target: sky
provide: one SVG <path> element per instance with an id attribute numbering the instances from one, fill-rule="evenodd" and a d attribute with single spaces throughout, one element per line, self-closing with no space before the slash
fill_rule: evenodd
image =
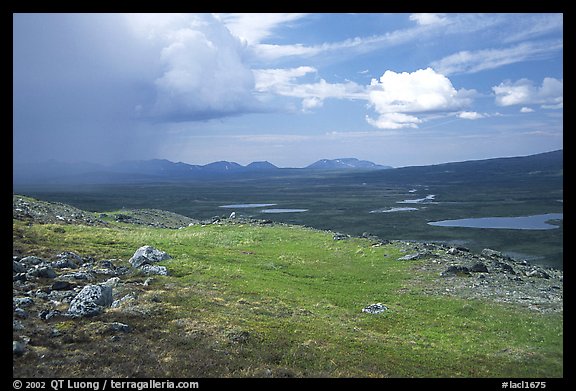
<path id="1" fill-rule="evenodd" d="M 302 167 L 321 159 L 352 157 L 396 167 L 534 154 L 563 148 L 563 15 L 547 13 L 499 14 L 416 14 L 340 13 L 284 14 L 165 14 L 13 13 L 13 163 L 47 161 L 111 163 L 127 160 L 164 159 L 198 165 L 224 160 L 245 164 L 266 160 L 280 167 Z"/>

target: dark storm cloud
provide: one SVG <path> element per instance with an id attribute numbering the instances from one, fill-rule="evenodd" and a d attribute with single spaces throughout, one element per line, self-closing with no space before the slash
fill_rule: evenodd
<path id="1" fill-rule="evenodd" d="M 14 160 L 55 158 L 101 160 L 132 158 L 153 153 L 157 143 L 165 137 L 157 123 L 206 120 L 261 110 L 253 95 L 254 77 L 251 70 L 244 62 L 244 45 L 210 14 L 187 15 L 53 14 L 15 14 L 14 19 L 14 77 Z"/>
<path id="2" fill-rule="evenodd" d="M 148 81 L 157 71 L 158 62 L 149 61 L 143 62 L 146 52 L 119 22 L 119 15 L 84 15 L 64 14 L 18 15 L 14 16 L 13 88 L 13 108 L 14 160 L 42 160 L 48 158 L 67 160 L 106 160 L 129 152 L 130 140 L 134 139 L 137 131 L 134 121 L 136 117 L 135 106 L 153 100 L 154 90 Z"/>

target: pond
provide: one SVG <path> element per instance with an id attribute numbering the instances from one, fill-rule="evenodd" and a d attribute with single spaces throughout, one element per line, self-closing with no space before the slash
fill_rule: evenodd
<path id="1" fill-rule="evenodd" d="M 259 212 L 263 213 L 267 213 L 271 214 L 278 213 L 296 213 L 305 212 L 309 210 L 307 209 L 297 209 L 281 208 L 277 208 L 275 209 L 264 209 Z"/>
<path id="2" fill-rule="evenodd" d="M 410 204 L 425 203 L 434 201 L 435 195 L 431 194 L 423 198 L 415 199 L 407 199 L 402 201 L 398 201 L 395 203 L 406 204 Z"/>
<path id="3" fill-rule="evenodd" d="M 222 205 L 218 207 L 225 208 L 235 208 L 233 209 L 240 208 L 258 208 L 272 206 L 278 205 L 274 203 L 251 203 L 249 204 L 240 204 Z"/>
<path id="4" fill-rule="evenodd" d="M 563 220 L 563 213 L 548 213 L 550 214 L 533 215 L 529 216 L 507 217 L 495 217 L 473 218 L 437 221 L 428 223 L 429 225 L 445 227 L 485 228 L 500 229 L 538 230 L 558 229 L 559 225 L 550 224 L 549 221 L 554 220 Z"/>
<path id="5" fill-rule="evenodd" d="M 403 211 L 412 211 L 419 210 L 418 208 L 410 207 L 394 207 L 390 208 L 383 208 L 370 211 L 369 213 L 387 213 Z"/>

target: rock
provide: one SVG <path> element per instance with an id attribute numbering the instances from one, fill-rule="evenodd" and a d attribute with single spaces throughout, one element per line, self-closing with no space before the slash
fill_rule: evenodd
<path id="1" fill-rule="evenodd" d="M 471 272 L 482 272 L 487 273 L 489 272 L 487 267 L 484 263 L 480 262 L 477 262 L 471 266 L 470 269 Z"/>
<path id="2" fill-rule="evenodd" d="M 57 310 L 50 310 L 44 309 L 46 310 L 42 310 L 38 315 L 40 319 L 47 320 L 58 316 L 62 316 L 62 315 L 61 311 Z"/>
<path id="3" fill-rule="evenodd" d="M 99 266 L 102 268 L 113 270 L 117 268 L 115 266 L 112 261 L 113 260 L 102 260 L 99 262 Z"/>
<path id="4" fill-rule="evenodd" d="M 131 216 L 119 213 L 114 216 L 116 221 L 119 222 L 128 222 L 131 220 Z"/>
<path id="5" fill-rule="evenodd" d="M 129 305 L 131 303 L 137 300 L 136 299 L 132 294 L 128 294 L 126 295 L 120 299 L 114 301 L 111 306 L 113 308 L 118 308 Z"/>
<path id="6" fill-rule="evenodd" d="M 34 302 L 31 298 L 27 297 L 13 297 L 13 306 L 16 307 L 26 307 L 30 306 L 35 303 Z"/>
<path id="7" fill-rule="evenodd" d="M 376 314 L 381 313 L 387 310 L 388 308 L 384 305 L 380 303 L 376 303 L 367 306 L 362 309 L 362 313 L 363 312 L 371 314 Z"/>
<path id="8" fill-rule="evenodd" d="M 13 260 L 13 273 L 16 274 L 21 273 L 25 273 L 27 270 L 25 266 L 21 263 L 17 261 Z"/>
<path id="9" fill-rule="evenodd" d="M 29 316 L 28 312 L 27 312 L 21 308 L 15 308 L 14 311 L 14 316 L 21 319 L 25 319 L 29 317 Z"/>
<path id="10" fill-rule="evenodd" d="M 72 261 L 68 259 L 62 259 L 51 262 L 51 266 L 54 268 L 78 268 L 78 265 L 77 265 Z"/>
<path id="11" fill-rule="evenodd" d="M 56 281 L 52 284 L 51 289 L 54 290 L 69 290 L 73 288 L 75 286 L 74 285 L 67 281 Z"/>
<path id="12" fill-rule="evenodd" d="M 82 264 L 82 258 L 77 254 L 68 250 L 57 255 L 56 257 L 59 258 L 57 261 L 52 262 L 52 267 L 65 268 L 79 268 L 77 266 Z"/>
<path id="13" fill-rule="evenodd" d="M 350 236 L 345 234 L 339 233 L 335 233 L 333 236 L 333 240 L 344 240 L 350 238 Z"/>
<path id="14" fill-rule="evenodd" d="M 114 269 L 114 274 L 117 276 L 121 276 L 128 273 L 131 270 L 127 267 L 119 266 L 120 267 L 116 267 L 115 271 Z"/>
<path id="15" fill-rule="evenodd" d="M 85 280 L 90 280 L 92 279 L 92 275 L 90 273 L 86 272 L 74 272 L 76 273 L 65 274 L 60 276 L 59 278 L 62 279 L 66 279 Z"/>
<path id="16" fill-rule="evenodd" d="M 531 277 L 543 278 L 548 279 L 550 278 L 550 275 L 544 271 L 542 270 L 537 269 L 526 273 L 526 276 Z"/>
<path id="17" fill-rule="evenodd" d="M 14 282 L 18 281 L 22 281 L 23 282 L 27 280 L 27 276 L 26 273 L 17 273 L 13 275 L 13 280 Z"/>
<path id="18" fill-rule="evenodd" d="M 411 254 L 408 254 L 397 259 L 402 261 L 406 260 L 415 260 L 419 259 L 420 255 L 420 253 L 415 253 Z"/>
<path id="19" fill-rule="evenodd" d="M 45 287 L 38 289 L 34 292 L 32 292 L 32 295 L 39 299 L 45 300 L 49 300 L 50 299 L 49 294 L 52 293 L 48 290 L 51 288 Z"/>
<path id="20" fill-rule="evenodd" d="M 414 253 L 406 255 L 402 257 L 398 258 L 398 260 L 402 260 L 402 261 L 406 260 L 410 261 L 411 260 L 417 260 L 430 255 L 432 253 L 426 252 L 416 252 L 418 253 Z"/>
<path id="21" fill-rule="evenodd" d="M 445 271 L 441 273 L 441 276 L 451 276 L 464 275 L 468 275 L 470 274 L 470 270 L 468 267 L 460 265 L 450 265 Z"/>
<path id="22" fill-rule="evenodd" d="M 129 333 L 131 330 L 130 326 L 126 324 L 119 322 L 114 322 L 110 324 L 110 331 L 115 332 L 120 332 Z"/>
<path id="23" fill-rule="evenodd" d="M 516 272 L 510 264 L 503 262 L 496 262 L 495 265 L 503 271 L 511 274 L 516 274 Z"/>
<path id="24" fill-rule="evenodd" d="M 57 275 L 54 270 L 50 267 L 46 266 L 42 266 L 36 265 L 35 267 L 29 270 L 28 269 L 27 275 L 29 276 L 43 278 L 55 278 Z"/>
<path id="25" fill-rule="evenodd" d="M 151 275 L 151 274 L 158 275 L 162 275 L 167 276 L 168 274 L 167 268 L 163 266 L 145 264 L 139 268 L 142 271 L 146 274 Z"/>
<path id="26" fill-rule="evenodd" d="M 70 290 L 52 290 L 48 296 L 47 300 L 50 300 L 56 302 L 69 303 L 73 300 L 76 295 L 76 292 L 72 289 L 68 289 Z"/>
<path id="27" fill-rule="evenodd" d="M 24 329 L 25 328 L 21 321 L 17 320 L 13 320 L 13 331 L 20 331 Z"/>
<path id="28" fill-rule="evenodd" d="M 20 341 L 13 341 L 13 354 L 16 355 L 21 355 L 25 353 L 26 351 L 26 344 Z"/>
<path id="29" fill-rule="evenodd" d="M 105 307 L 111 306 L 112 302 L 112 288 L 100 285 L 87 285 L 80 291 L 72 301 L 68 310 L 68 313 L 72 316 L 82 317 L 83 316 L 92 316 L 100 314 Z"/>
<path id="30" fill-rule="evenodd" d="M 111 288 L 115 288 L 119 283 L 120 282 L 120 278 L 116 277 L 111 277 L 113 278 L 110 278 L 103 283 L 101 284 Z"/>
<path id="31" fill-rule="evenodd" d="M 171 258 L 167 253 L 159 250 L 151 246 L 144 246 L 139 248 L 129 260 L 130 264 L 134 267 L 139 267 L 145 264 L 150 264 L 155 262 L 159 262 Z"/>
<path id="32" fill-rule="evenodd" d="M 499 258 L 505 260 L 510 260 L 512 259 L 508 256 L 504 255 L 502 252 L 494 250 L 487 248 L 486 248 L 481 251 L 481 255 L 495 259 L 495 258 Z"/>
<path id="33" fill-rule="evenodd" d="M 38 257 L 34 256 L 28 256 L 26 257 L 21 259 L 20 262 L 21 263 L 25 265 L 32 266 L 41 264 L 45 262 L 44 260 Z"/>

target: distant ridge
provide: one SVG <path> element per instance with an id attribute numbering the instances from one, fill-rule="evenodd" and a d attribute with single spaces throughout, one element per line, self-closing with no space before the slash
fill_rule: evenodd
<path id="1" fill-rule="evenodd" d="M 54 184 L 76 184 L 137 183 L 189 180 L 216 180 L 264 178 L 268 176 L 303 175 L 316 172 L 329 171 L 346 173 L 364 181 L 369 179 L 388 180 L 398 182 L 455 181 L 489 181 L 500 180 L 505 182 L 514 178 L 561 177 L 563 173 L 563 149 L 532 155 L 446 163 L 434 165 L 393 168 L 354 158 L 322 159 L 304 168 L 280 168 L 266 161 L 253 162 L 245 166 L 235 162 L 223 161 L 215 162 L 204 165 L 194 165 L 161 159 L 126 161 L 107 166 L 91 163 L 65 163 L 52 160 L 47 162 L 18 164 L 13 165 L 13 185 Z"/>
<path id="2" fill-rule="evenodd" d="M 245 168 L 239 164 L 235 162 L 221 161 L 210 163 L 203 166 L 197 166 L 203 170 L 207 170 L 215 172 L 231 172 L 241 170 Z"/>
<path id="3" fill-rule="evenodd" d="M 383 180 L 406 183 L 443 183 L 488 182 L 493 183 L 499 181 L 504 184 L 514 181 L 532 181 L 536 178 L 551 180 L 557 180 L 563 178 L 563 149 L 531 155 L 511 157 L 506 157 L 445 163 L 425 166 L 409 166 L 388 170 L 376 171 L 366 174 L 371 179 Z M 369 180 L 365 176 L 364 180 Z"/>
<path id="4" fill-rule="evenodd" d="M 247 165 L 246 168 L 252 170 L 276 170 L 279 168 L 278 167 L 271 163 L 267 161 L 260 161 L 256 162 L 253 162 Z"/>
<path id="5" fill-rule="evenodd" d="M 356 159 L 357 158 L 339 158 L 330 160 L 328 159 L 322 159 L 306 167 L 308 169 L 338 170 L 345 169 L 389 169 L 393 167 L 387 166 L 379 165 L 369 161 Z"/>

